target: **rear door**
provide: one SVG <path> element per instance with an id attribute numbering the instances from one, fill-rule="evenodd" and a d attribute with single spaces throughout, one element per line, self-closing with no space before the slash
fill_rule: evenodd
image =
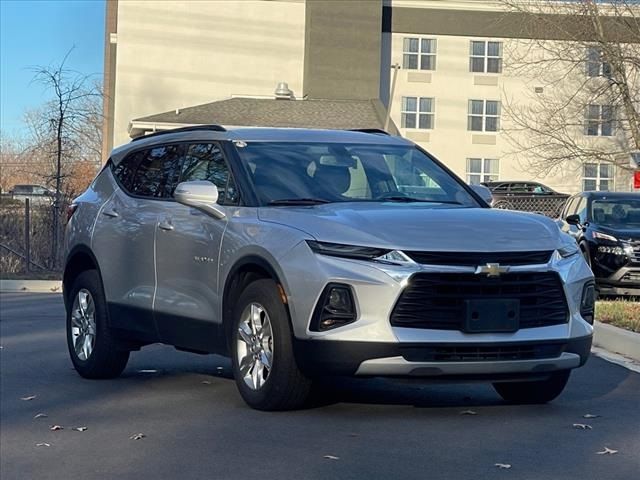
<path id="1" fill-rule="evenodd" d="M 153 317 L 153 303 L 156 285 L 155 272 L 155 236 L 159 214 L 163 209 L 164 200 L 170 196 L 175 185 L 177 166 L 181 145 L 167 145 L 140 150 L 129 155 L 111 170 L 118 187 L 100 211 L 93 236 L 92 246 L 99 263 L 110 313 L 110 321 L 113 326 L 128 331 L 138 339 L 151 342 L 159 340 Z"/>
<path id="2" fill-rule="evenodd" d="M 195 208 L 183 205 L 173 201 L 166 201 L 166 206 L 158 220 L 156 243 L 157 290 L 154 311 L 160 337 L 163 342 L 194 350 L 213 351 L 221 334 L 221 320 L 218 316 L 220 303 L 219 292 L 219 257 L 221 244 L 228 220 L 215 218 Z M 181 169 L 179 182 L 207 180 L 215 184 L 219 191 L 218 203 L 222 205 L 237 205 L 239 200 L 237 190 L 227 162 L 218 143 L 209 141 L 185 145 L 185 154 Z"/>

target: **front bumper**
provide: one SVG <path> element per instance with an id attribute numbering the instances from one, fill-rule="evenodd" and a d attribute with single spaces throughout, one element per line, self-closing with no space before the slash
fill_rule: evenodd
<path id="1" fill-rule="evenodd" d="M 311 376 L 339 375 L 453 378 L 461 379 L 490 378 L 503 379 L 503 377 L 541 374 L 580 367 L 588 360 L 592 341 L 592 334 L 587 336 L 568 339 L 531 342 L 505 342 L 452 344 L 448 343 L 393 343 L 304 340 L 294 339 L 294 350 L 298 364 L 303 371 Z M 517 359 L 499 359 L 508 357 L 517 358 L 517 352 L 524 352 L 531 358 Z M 447 360 L 436 360 L 443 357 Z"/>
<path id="2" fill-rule="evenodd" d="M 599 294 L 604 295 L 627 296 L 640 296 L 640 280 L 636 281 L 636 279 L 640 279 L 640 266 L 636 265 L 632 266 L 626 266 L 621 268 L 614 273 L 607 277 L 596 276 L 596 282 Z"/>

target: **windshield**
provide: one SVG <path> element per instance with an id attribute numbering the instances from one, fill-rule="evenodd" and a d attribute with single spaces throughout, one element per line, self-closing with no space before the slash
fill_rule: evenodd
<path id="1" fill-rule="evenodd" d="M 237 150 L 251 175 L 261 205 L 309 204 L 333 202 L 385 201 L 442 203 L 451 206 L 478 207 L 478 203 L 457 180 L 435 163 L 429 156 L 412 146 L 403 146 L 344 144 L 250 142 Z"/>
<path id="2" fill-rule="evenodd" d="M 628 228 L 636 228 L 640 227 L 640 196 L 639 198 L 619 199 L 611 199 L 593 200 L 591 208 L 591 217 L 595 223 L 600 225 L 623 229 Z"/>

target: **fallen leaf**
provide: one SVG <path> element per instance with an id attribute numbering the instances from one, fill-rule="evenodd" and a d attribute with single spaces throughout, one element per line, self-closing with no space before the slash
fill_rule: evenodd
<path id="1" fill-rule="evenodd" d="M 138 433 L 131 436 L 130 435 L 130 439 L 134 440 L 138 440 L 146 437 L 146 435 L 142 433 Z"/>
<path id="2" fill-rule="evenodd" d="M 495 463 L 494 466 L 499 468 L 500 469 L 509 469 L 512 467 L 511 464 Z"/>
<path id="3" fill-rule="evenodd" d="M 587 414 L 583 415 L 583 418 L 588 419 L 599 418 L 600 416 L 601 415 L 591 414 Z"/>
<path id="4" fill-rule="evenodd" d="M 47 418 L 48 416 L 47 414 L 43 413 L 39 413 L 35 415 L 34 418 L 35 419 L 43 418 Z"/>
<path id="5" fill-rule="evenodd" d="M 59 425 L 52 425 L 50 428 L 51 431 L 55 431 L 62 430 L 65 428 Z"/>
<path id="6" fill-rule="evenodd" d="M 56 287 L 52 287 L 50 290 L 53 292 L 57 292 L 60 288 L 59 286 L 54 286 Z"/>
<path id="7" fill-rule="evenodd" d="M 618 452 L 618 450 L 614 450 L 607 447 L 606 448 L 605 446 L 603 451 L 596 452 L 596 454 L 602 455 L 609 454 L 611 455 L 619 453 Z"/>
<path id="8" fill-rule="evenodd" d="M 213 382 L 206 380 L 204 381 L 203 381 L 200 383 L 207 385 L 213 384 L 211 383 Z"/>
<path id="9" fill-rule="evenodd" d="M 79 432 L 83 432 L 87 430 L 89 428 L 85 426 L 80 426 L 82 427 L 73 427 L 72 430 L 79 431 Z"/>
<path id="10" fill-rule="evenodd" d="M 52 446 L 48 443 L 43 442 L 42 443 L 38 443 L 37 442 L 36 447 L 48 447 Z"/>
<path id="11" fill-rule="evenodd" d="M 141 369 L 143 370 L 138 370 L 138 373 L 157 373 L 157 370 L 155 369 Z"/>
<path id="12" fill-rule="evenodd" d="M 26 291 L 29 289 L 27 287 L 23 287 L 22 286 L 21 291 Z"/>
<path id="13" fill-rule="evenodd" d="M 323 458 L 331 460 L 339 460 L 340 457 L 332 455 L 324 455 L 324 457 Z"/>
<path id="14" fill-rule="evenodd" d="M 573 428 L 577 429 L 581 429 L 585 430 L 588 429 L 592 429 L 592 426 L 590 425 L 577 423 L 573 423 Z"/>
<path id="15" fill-rule="evenodd" d="M 34 395 L 29 396 L 21 397 L 21 400 L 26 401 L 30 401 L 36 398 L 38 396 Z"/>
<path id="16" fill-rule="evenodd" d="M 357 433 L 350 433 L 349 436 L 352 437 L 357 437 L 360 435 Z"/>
<path id="17" fill-rule="evenodd" d="M 477 415 L 477 412 L 472 410 L 467 410 L 460 412 L 460 415 Z"/>

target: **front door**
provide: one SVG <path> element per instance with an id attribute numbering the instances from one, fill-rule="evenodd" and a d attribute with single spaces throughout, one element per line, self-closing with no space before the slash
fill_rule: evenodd
<path id="1" fill-rule="evenodd" d="M 195 208 L 174 202 L 167 202 L 167 207 L 158 219 L 156 246 L 157 289 L 155 298 L 154 313 L 160 337 L 163 342 L 198 351 L 216 351 L 222 340 L 222 320 L 219 316 L 221 302 L 218 273 L 220 248 L 228 219 L 217 219 Z M 238 200 L 236 190 L 225 159 L 218 144 L 212 142 L 187 144 L 179 181 L 209 180 L 219 188 L 219 204 L 224 205 L 236 205 Z"/>

